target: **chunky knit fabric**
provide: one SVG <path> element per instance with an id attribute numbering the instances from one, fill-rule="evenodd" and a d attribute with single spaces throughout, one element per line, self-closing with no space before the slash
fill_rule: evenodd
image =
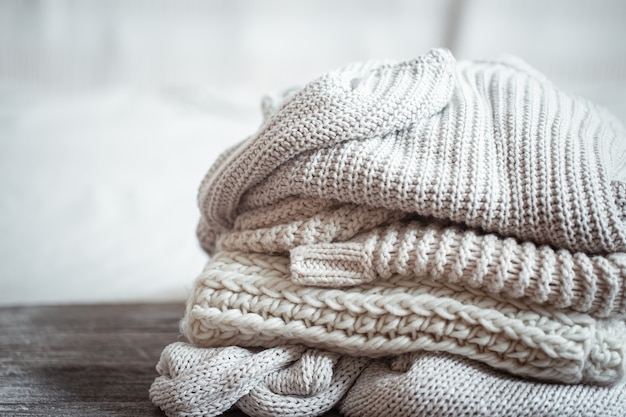
<path id="1" fill-rule="evenodd" d="M 323 77 L 296 93 L 287 94 L 282 105 L 277 104 L 258 134 L 226 154 L 208 173 L 200 189 L 201 220 L 198 234 L 204 247 L 212 252 L 219 237 L 237 230 L 237 217 L 261 209 L 261 217 L 293 195 L 326 201 L 335 200 L 358 206 L 400 212 L 419 217 L 408 230 L 376 230 L 367 245 L 310 246 L 295 251 L 294 277 L 304 283 L 332 286 L 351 282 L 328 274 L 328 264 L 340 266 L 334 275 L 359 274 L 360 281 L 387 274 L 425 271 L 513 296 L 534 292 L 534 301 L 548 302 L 601 316 L 625 314 L 626 239 L 625 184 L 617 180 L 626 173 L 626 135 L 622 126 L 600 107 L 563 93 L 520 61 L 459 63 L 456 67 L 449 53 L 437 49 L 419 60 L 398 64 L 353 66 Z M 435 218 L 458 226 L 444 234 L 427 227 Z M 362 253 L 373 250 L 377 242 L 386 242 L 368 257 L 373 265 L 364 265 Z M 261 227 L 257 234 L 277 232 Z M 241 237 L 248 240 L 251 231 L 243 230 Z M 310 275 L 321 269 L 322 278 Z M 323 239 L 307 243 L 327 243 Z M 320 212 L 314 222 L 325 216 Z"/>
<path id="2" fill-rule="evenodd" d="M 571 383 L 612 384 L 622 379 L 626 360 L 626 328 L 622 319 L 596 320 L 588 315 L 504 301 L 481 293 L 426 280 L 422 281 L 395 276 L 377 283 L 332 290 L 298 285 L 289 280 L 288 258 L 270 255 L 221 252 L 207 266 L 195 284 L 181 328 L 186 337 L 196 345 L 208 347 L 223 346 L 272 347 L 288 343 L 300 344 L 356 356 L 380 357 L 420 350 L 450 352 L 480 361 L 512 373 L 552 381 Z"/>
<path id="3" fill-rule="evenodd" d="M 626 313 L 626 295 L 624 288 L 626 257 L 623 253 L 600 256 L 543 246 L 460 227 L 454 224 L 417 218 L 405 212 L 340 203 L 332 200 L 290 198 L 267 207 L 246 212 L 237 217 L 232 230 L 221 235 L 217 241 L 220 250 L 266 253 L 290 253 L 291 280 L 300 284 L 330 287 L 341 287 L 388 278 L 393 274 L 424 278 L 477 288 L 492 294 L 498 294 L 562 308 L 569 308 L 603 318 Z"/>
<path id="4" fill-rule="evenodd" d="M 405 211 L 451 221 L 506 236 L 586 253 L 601 254 L 626 251 L 626 226 L 616 179 L 623 175 L 626 149 L 624 128 L 608 112 L 588 102 L 562 92 L 535 71 L 516 60 L 455 63 L 449 52 L 435 49 L 423 57 L 407 62 L 353 66 L 327 74 L 286 99 L 255 135 L 231 153 L 207 175 L 200 189 L 200 207 L 207 226 L 217 234 L 231 228 L 238 212 L 275 203 L 291 195 L 303 195 Z"/>
<path id="5" fill-rule="evenodd" d="M 263 104 L 264 123 L 256 134 L 221 155 L 202 181 L 199 194 L 201 217 L 197 232 L 201 245 L 213 256 L 194 285 L 180 329 L 194 346 L 174 345 L 164 351 L 150 396 L 171 416 L 217 415 L 235 405 L 252 415 L 318 415 L 339 402 L 345 415 L 626 415 L 623 385 L 626 354 L 626 132 L 620 123 L 600 107 L 562 92 L 532 68 L 515 58 L 456 63 L 448 51 L 438 49 L 409 62 L 367 62 L 331 72 L 305 86 L 266 99 Z M 565 396 L 581 407 L 554 400 Z"/>
<path id="6" fill-rule="evenodd" d="M 163 409 L 168 416 L 203 417 L 217 416 L 235 405 L 249 415 L 269 417 L 291 416 L 295 417 L 316 416 L 332 409 L 347 392 L 370 360 L 363 358 L 344 356 L 307 348 L 303 346 L 287 346 L 255 352 L 234 346 L 214 349 L 202 349 L 178 342 L 169 346 L 163 351 L 157 369 L 161 375 L 153 384 L 150 391 L 152 401 Z"/>
<path id="7" fill-rule="evenodd" d="M 164 410 L 168 416 L 207 417 L 217 416 L 234 406 L 253 416 L 284 417 L 318 416 L 337 405 L 346 417 L 390 416 L 409 417 L 622 417 L 626 408 L 626 385 L 622 384 L 609 388 L 581 385 L 548 384 L 518 378 L 495 371 L 481 363 L 453 355 L 439 353 L 417 352 L 376 360 L 340 355 L 301 346 L 282 346 L 256 352 L 238 347 L 198 348 L 179 342 L 168 346 L 163 352 L 157 368 L 160 374 L 150 389 L 151 399 Z"/>

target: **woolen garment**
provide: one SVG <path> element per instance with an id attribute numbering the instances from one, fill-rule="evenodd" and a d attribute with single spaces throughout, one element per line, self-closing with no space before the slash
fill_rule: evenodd
<path id="1" fill-rule="evenodd" d="M 418 351 L 436 351 L 452 353 L 483 362 L 495 368 L 519 375 L 555 382 L 611 385 L 623 380 L 626 361 L 626 328 L 623 319 L 596 319 L 586 314 L 515 302 L 449 284 L 394 275 L 387 280 L 337 289 L 317 288 L 296 284 L 290 280 L 287 257 L 262 254 L 221 251 L 210 261 L 194 284 L 181 327 L 183 333 L 195 346 L 210 347 L 233 346 L 256 347 L 273 347 L 286 344 L 299 344 L 343 354 L 373 358 Z"/>
<path id="2" fill-rule="evenodd" d="M 622 384 L 609 388 L 580 385 L 547 384 L 519 378 L 496 371 L 482 363 L 443 353 L 415 352 L 395 357 L 388 361 L 376 361 L 369 365 L 362 373 L 341 404 L 340 409 L 346 417 L 378 417 L 382 416 L 431 417 L 607 417 L 624 415 L 626 408 L 626 386 Z"/>
<path id="3" fill-rule="evenodd" d="M 304 86 L 265 98 L 263 105 L 264 122 L 255 134 L 222 154 L 202 179 L 198 199 L 201 216 L 197 231 L 201 245 L 212 257 L 194 284 L 180 328 L 192 345 L 173 345 L 164 351 L 150 397 L 170 416 L 217 415 L 234 405 L 252 415 L 318 415 L 338 404 L 347 416 L 390 415 L 544 415 L 609 416 L 626 414 L 623 388 L 626 351 L 626 130 L 603 108 L 562 91 L 518 58 L 456 62 L 448 50 L 436 49 L 406 62 L 376 61 L 351 65 L 326 74 Z M 580 412 L 554 399 L 565 396 L 581 406 Z"/>
<path id="4" fill-rule="evenodd" d="M 225 153 L 210 170 L 200 186 L 199 201 L 202 216 L 197 232 L 203 247 L 212 253 L 219 238 L 236 230 L 236 218 L 256 210 L 271 212 L 273 206 L 293 197 L 341 202 L 369 208 L 398 211 L 418 218 L 401 240 L 392 229 L 385 246 L 400 254 L 400 262 L 416 254 L 413 243 L 424 246 L 428 257 L 438 248 L 421 238 L 430 236 L 427 226 L 435 220 L 447 222 L 448 253 L 438 253 L 440 270 L 455 270 L 457 275 L 443 274 L 463 283 L 474 273 L 493 277 L 494 285 L 484 285 L 481 277 L 468 284 L 501 292 L 499 286 L 516 288 L 504 292 L 513 297 L 534 295 L 534 301 L 551 303 L 604 317 L 626 313 L 625 278 L 626 158 L 626 133 L 618 121 L 601 107 L 560 91 L 541 75 L 516 59 L 456 63 L 447 50 L 436 50 L 409 62 L 354 65 L 328 74 L 266 107 L 267 119 L 255 135 Z M 347 261 L 346 247 L 352 251 L 352 261 L 367 279 L 399 271 L 373 255 L 371 268 L 360 259 L 370 249 L 334 241 L 331 247 L 312 245 L 296 251 L 296 259 L 304 253 L 320 262 L 339 263 L 332 253 L 342 250 L 341 262 Z M 301 262 L 293 271 L 296 278 L 314 285 L 343 285 L 342 280 L 312 278 Z M 434 270 L 423 263 L 413 270 Z M 379 237 L 386 230 L 372 230 Z M 309 243 L 330 243 L 321 239 Z"/>
<path id="5" fill-rule="evenodd" d="M 245 212 L 238 216 L 231 231 L 222 233 L 216 241 L 220 250 L 259 253 L 289 253 L 290 279 L 299 284 L 337 288 L 389 278 L 393 274 L 430 279 L 480 289 L 489 293 L 559 308 L 568 308 L 600 317 L 624 316 L 623 268 L 624 254 L 597 255 L 593 256 L 526 242 L 461 227 L 452 223 L 420 218 L 411 213 L 313 198 L 288 198 L 273 205 Z"/>
<path id="6" fill-rule="evenodd" d="M 160 375 L 150 388 L 151 400 L 172 417 L 215 417 L 235 406 L 251 416 L 268 417 L 292 417 L 318 416 L 337 406 L 346 417 L 510 417 L 622 417 L 626 408 L 626 385 L 620 384 L 610 388 L 585 385 L 570 385 L 543 383 L 515 377 L 495 370 L 479 362 L 444 353 L 416 352 L 375 360 L 336 354 L 299 345 L 282 346 L 258 351 L 237 347 L 201 348 L 178 342 L 170 345 L 163 351 L 157 367 Z"/>
<path id="7" fill-rule="evenodd" d="M 202 217 L 214 236 L 231 228 L 238 213 L 277 202 L 291 195 L 309 196 L 399 210 L 444 219 L 504 236 L 591 254 L 604 254 L 626 251 L 625 201 L 626 159 L 626 136 L 623 126 L 603 108 L 559 90 L 542 75 L 517 59 L 456 62 L 448 50 L 436 49 L 421 57 L 407 62 L 356 64 L 327 74 L 286 96 L 252 137 L 231 150 L 212 167 L 200 187 L 199 201 Z M 212 241 L 205 239 L 204 244 L 211 248 Z"/>
<path id="8" fill-rule="evenodd" d="M 255 351 L 234 346 L 211 349 L 194 347 L 180 341 L 165 347 L 156 369 L 160 375 L 150 387 L 150 399 L 170 417 L 211 417 L 220 415 L 235 406 L 251 416 L 274 417 L 286 416 L 301 417 L 321 415 L 335 406 L 347 392 L 365 367 L 370 361 L 366 358 L 343 356 L 298 345 L 287 346 Z"/>

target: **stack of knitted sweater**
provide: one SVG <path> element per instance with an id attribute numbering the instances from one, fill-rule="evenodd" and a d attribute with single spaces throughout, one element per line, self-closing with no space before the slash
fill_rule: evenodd
<path id="1" fill-rule="evenodd" d="M 605 109 L 563 92 L 518 58 L 457 63 L 447 50 L 437 49 L 412 61 L 360 63 L 329 73 L 303 87 L 263 100 L 264 122 L 256 134 L 222 154 L 200 185 L 198 240 L 213 257 L 195 282 L 181 327 L 190 344 L 176 343 L 165 348 L 151 392 L 151 399 L 170 416 L 216 416 L 235 406 L 252 416 L 318 416 L 336 406 L 347 416 L 626 416 L 626 389 L 623 382 L 626 358 L 626 131 Z"/>

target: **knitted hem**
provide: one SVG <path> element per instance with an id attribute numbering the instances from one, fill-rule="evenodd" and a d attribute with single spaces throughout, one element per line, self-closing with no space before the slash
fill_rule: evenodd
<path id="1" fill-rule="evenodd" d="M 388 278 L 393 274 L 452 283 L 515 299 L 588 313 L 597 317 L 625 316 L 626 312 L 626 253 L 592 256 L 515 240 L 431 220 L 410 220 L 416 216 L 403 212 L 341 203 L 330 200 L 293 198 L 270 206 L 242 213 L 236 220 L 232 231 L 221 234 L 217 241 L 221 250 L 266 253 L 290 253 L 291 278 L 298 284 L 331 287 L 349 286 Z"/>

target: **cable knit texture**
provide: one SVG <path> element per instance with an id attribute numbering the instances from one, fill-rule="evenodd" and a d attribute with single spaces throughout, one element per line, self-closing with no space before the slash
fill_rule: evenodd
<path id="1" fill-rule="evenodd" d="M 303 346 L 288 346 L 256 352 L 234 346 L 215 349 L 201 349 L 180 342 L 169 345 L 163 352 L 156 370 L 161 374 L 151 386 L 150 393 L 151 400 L 163 409 L 168 416 L 193 417 L 208 417 L 220 415 L 235 405 L 251 415 L 269 417 L 291 416 L 296 417 L 317 416 L 331 409 L 345 394 L 369 361 L 363 358 L 355 358 L 309 349 Z"/>
<path id="2" fill-rule="evenodd" d="M 488 296 L 477 290 L 467 290 L 437 282 L 408 279 L 395 275 L 384 281 L 341 289 L 313 288 L 296 284 L 289 279 L 288 258 L 259 254 L 220 252 L 209 264 L 196 282 L 181 327 L 186 337 L 196 345 L 208 347 L 236 345 L 272 347 L 288 343 L 300 344 L 350 355 L 379 357 L 421 350 L 450 352 L 480 361 L 512 373 L 546 380 L 570 383 L 613 384 L 623 378 L 626 346 L 625 324 L 621 319 L 598 320 L 584 314 L 510 302 Z"/>
<path id="3" fill-rule="evenodd" d="M 262 104 L 264 121 L 258 132 L 222 154 L 201 182 L 198 199 L 201 215 L 196 233 L 203 248 L 213 256 L 194 284 L 180 328 L 192 345 L 174 344 L 164 350 L 150 398 L 170 416 L 216 416 L 234 406 L 253 416 L 315 416 L 339 405 L 345 416 L 506 416 L 626 416 L 624 377 L 626 350 L 626 131 L 605 109 L 563 92 L 518 58 L 456 62 L 448 50 L 436 49 L 409 62 L 371 61 L 333 71 L 304 86 L 266 97 Z"/>

